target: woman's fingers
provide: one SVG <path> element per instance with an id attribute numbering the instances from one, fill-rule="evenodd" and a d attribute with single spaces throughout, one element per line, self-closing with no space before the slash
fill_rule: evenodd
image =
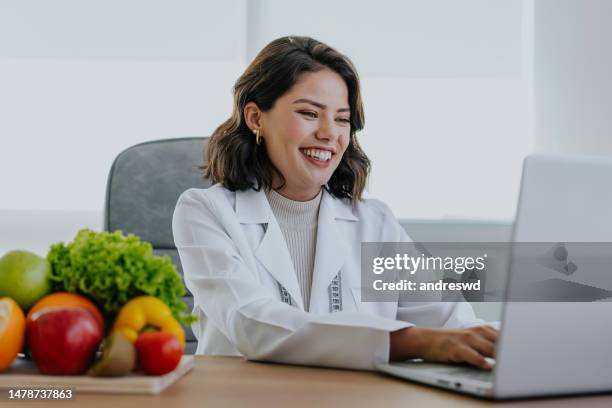
<path id="1" fill-rule="evenodd" d="M 475 328 L 481 334 L 490 341 L 496 344 L 498 331 L 494 328 L 490 326 L 485 325 L 483 326 L 479 326 Z"/>
<path id="2" fill-rule="evenodd" d="M 461 345 L 457 348 L 455 360 L 457 362 L 465 362 L 471 364 L 480 368 L 488 370 L 492 368 L 491 364 L 486 360 L 484 356 L 469 346 L 464 344 L 465 345 Z"/>
<path id="3" fill-rule="evenodd" d="M 482 327 L 468 329 L 466 333 L 463 334 L 461 343 L 457 348 L 457 356 L 464 362 L 474 365 L 483 369 L 491 369 L 492 365 L 484 357 L 495 357 L 495 346 L 496 334 L 492 328 Z"/>
<path id="4" fill-rule="evenodd" d="M 495 343 L 494 343 L 478 333 L 474 332 L 471 332 L 465 335 L 465 343 L 474 349 L 481 354 L 486 357 L 495 357 Z"/>

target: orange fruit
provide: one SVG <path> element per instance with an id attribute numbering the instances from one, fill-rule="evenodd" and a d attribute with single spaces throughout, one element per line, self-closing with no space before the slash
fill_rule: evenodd
<path id="1" fill-rule="evenodd" d="M 99 323 L 102 330 L 104 331 L 104 320 L 102 315 L 96 305 L 90 300 L 82 295 L 66 292 L 55 292 L 42 298 L 32 306 L 27 315 L 27 324 L 31 321 L 34 314 L 44 308 L 49 307 L 81 306 L 85 308 L 91 312 Z"/>
<path id="2" fill-rule="evenodd" d="M 25 317 L 23 312 L 16 302 L 9 297 L 0 298 L 0 372 L 6 370 L 13 362 L 23 347 L 26 325 Z"/>

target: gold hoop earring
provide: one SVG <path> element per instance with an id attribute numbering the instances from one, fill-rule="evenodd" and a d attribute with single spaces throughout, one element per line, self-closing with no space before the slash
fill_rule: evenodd
<path id="1" fill-rule="evenodd" d="M 259 129 L 256 129 L 254 133 L 255 133 L 255 140 L 257 145 L 261 145 L 262 140 L 261 133 Z"/>

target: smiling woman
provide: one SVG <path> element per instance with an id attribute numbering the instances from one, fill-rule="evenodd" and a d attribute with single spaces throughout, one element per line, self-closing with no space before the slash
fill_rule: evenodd
<path id="1" fill-rule="evenodd" d="M 248 126 L 261 134 L 261 138 L 266 145 L 265 151 L 274 167 L 272 188 L 288 198 L 299 201 L 305 201 L 316 197 L 323 186 L 327 184 L 343 157 L 351 139 L 350 108 L 346 107 L 348 99 L 348 89 L 342 77 L 330 69 L 323 69 L 317 72 L 304 73 L 293 87 L 276 101 L 273 108 L 263 113 L 252 100 L 244 108 L 245 121 Z M 307 94 L 310 98 L 298 98 Z"/>
<path id="2" fill-rule="evenodd" d="M 247 188 L 271 188 L 290 198 L 301 201 L 313 198 L 324 185 L 336 197 L 352 199 L 355 203 L 360 200 L 370 168 L 370 162 L 358 143 L 355 134 L 364 127 L 364 115 L 358 75 L 350 60 L 322 43 L 302 37 L 285 37 L 272 42 L 259 53 L 234 86 L 234 104 L 232 116 L 214 131 L 208 146 L 208 163 L 204 169 L 205 176 L 231 189 L 240 190 Z"/>
<path id="3" fill-rule="evenodd" d="M 356 132 L 363 128 L 364 118 L 358 75 L 350 60 L 329 46 L 308 37 L 282 37 L 265 46 L 234 85 L 233 115 L 216 129 L 209 140 L 204 175 L 217 184 L 208 189 L 190 189 L 181 195 L 174 213 L 173 230 L 187 285 L 194 296 L 194 311 L 200 319 L 192 328 L 198 340 L 197 354 L 238 355 L 254 360 L 372 370 L 378 362 L 421 357 L 433 361 L 463 361 L 487 368 L 486 358 L 494 355 L 495 331 L 489 327 L 466 328 L 480 323 L 467 303 L 380 302 L 364 303 L 360 300 L 361 273 L 360 258 L 361 242 L 402 242 L 411 241 L 387 206 L 378 200 L 361 199 L 371 164 L 357 142 Z M 434 327 L 430 329 L 415 328 L 415 324 Z"/>

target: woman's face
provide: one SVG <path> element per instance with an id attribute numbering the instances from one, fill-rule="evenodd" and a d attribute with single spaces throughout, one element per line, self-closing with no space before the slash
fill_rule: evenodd
<path id="1" fill-rule="evenodd" d="M 328 181 L 339 164 L 349 142 L 350 136 L 350 114 L 348 100 L 348 89 L 342 77 L 330 69 L 324 69 L 317 72 L 303 74 L 290 90 L 278 99 L 271 110 L 261 113 L 261 132 L 269 158 L 285 179 L 285 187 L 277 191 L 292 200 L 304 201 L 314 198 Z M 275 180 L 273 187 L 278 188 L 281 180 Z"/>

